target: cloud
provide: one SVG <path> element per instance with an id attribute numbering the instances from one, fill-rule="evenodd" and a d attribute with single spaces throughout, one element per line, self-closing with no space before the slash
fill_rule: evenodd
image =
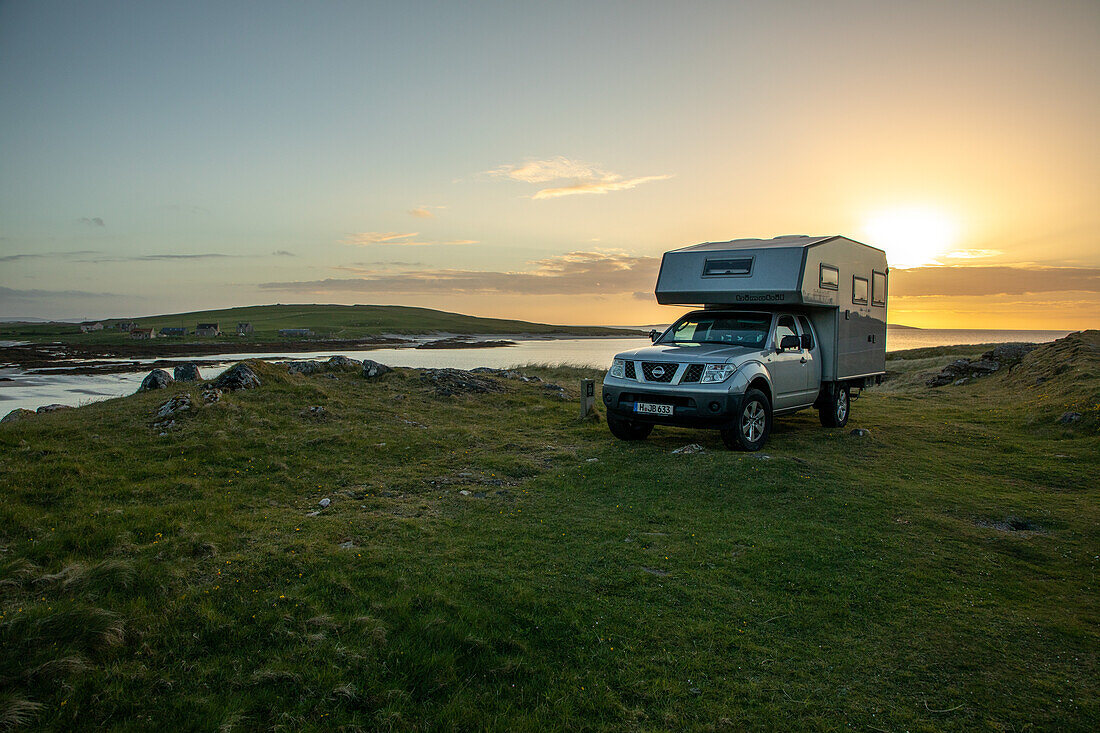
<path id="1" fill-rule="evenodd" d="M 289 251 L 285 250 L 277 250 L 271 253 L 273 256 L 292 257 L 298 256 L 293 253 Z"/>
<path id="2" fill-rule="evenodd" d="M 994 257 L 1004 254 L 1004 251 L 993 249 L 969 249 L 965 250 L 959 250 L 946 253 L 941 258 L 955 260 L 967 260 Z"/>
<path id="3" fill-rule="evenodd" d="M 426 207 L 418 207 L 407 211 L 412 216 L 418 218 L 426 218 L 428 219 L 435 218 L 435 215 Z"/>
<path id="4" fill-rule="evenodd" d="M 0 286 L 0 303 L 16 300 L 29 300 L 49 298 L 76 297 L 119 297 L 117 293 L 103 292 L 92 292 L 76 290 L 64 290 L 16 289 Z"/>
<path id="5" fill-rule="evenodd" d="M 447 240 L 426 240 L 422 241 L 409 239 L 418 236 L 418 232 L 405 233 L 383 232 L 361 232 L 350 236 L 342 241 L 346 244 L 360 246 L 374 246 L 378 245 L 395 246 L 421 246 L 444 245 L 464 245 L 477 244 L 478 240 L 465 239 Z"/>
<path id="6" fill-rule="evenodd" d="M 23 253 L 0 256 L 0 262 L 14 262 L 33 259 L 56 258 L 76 258 L 98 254 L 98 251 L 83 250 L 85 251 L 54 252 L 42 253 Z"/>
<path id="7" fill-rule="evenodd" d="M 890 270 L 890 295 L 912 297 L 919 296 L 1016 295 L 1028 293 L 1069 291 L 1100 292 L 1100 268 L 1034 266 L 977 266 L 931 267 Z"/>
<path id="8" fill-rule="evenodd" d="M 561 156 L 543 160 L 529 160 L 519 165 L 504 165 L 484 173 L 492 178 L 513 180 L 528 183 L 539 183 L 560 182 L 560 185 L 540 189 L 530 196 L 534 201 L 583 194 L 605 194 L 609 192 L 627 190 L 647 182 L 670 179 L 672 175 L 655 175 L 631 178 L 625 178 L 621 175 L 604 170 L 594 165 L 569 159 Z"/>
<path id="9" fill-rule="evenodd" d="M 458 270 L 443 270 L 373 274 L 360 278 L 261 283 L 259 288 L 287 292 L 320 294 L 343 292 L 422 294 L 453 293 L 458 294 L 600 295 L 631 294 L 652 288 L 660 263 L 660 258 L 635 256 L 612 252 L 572 252 L 561 256 L 533 262 L 534 270 L 523 272 L 505 272 Z"/>
<path id="10" fill-rule="evenodd" d="M 86 217 L 80 217 L 77 221 L 82 224 L 97 227 L 105 227 L 105 224 L 102 218 L 98 217 L 94 217 L 90 218 Z"/>

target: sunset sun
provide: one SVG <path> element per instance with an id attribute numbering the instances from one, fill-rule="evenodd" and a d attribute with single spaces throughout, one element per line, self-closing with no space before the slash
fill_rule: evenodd
<path id="1" fill-rule="evenodd" d="M 867 243 L 885 250 L 891 267 L 902 268 L 918 267 L 938 263 L 940 257 L 953 249 L 958 238 L 958 225 L 950 215 L 938 208 L 919 206 L 908 206 L 879 211 L 868 217 L 863 227 L 863 234 Z"/>

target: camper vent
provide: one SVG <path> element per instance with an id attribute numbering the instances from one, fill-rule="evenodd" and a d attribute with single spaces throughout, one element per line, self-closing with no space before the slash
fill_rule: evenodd
<path id="1" fill-rule="evenodd" d="M 704 264 L 703 277 L 745 277 L 751 275 L 753 260 L 752 256 L 743 258 L 729 259 L 707 259 Z"/>

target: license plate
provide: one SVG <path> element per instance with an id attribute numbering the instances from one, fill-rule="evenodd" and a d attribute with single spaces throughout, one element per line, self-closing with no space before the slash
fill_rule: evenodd
<path id="1" fill-rule="evenodd" d="M 635 403 L 635 413 L 642 414 L 648 414 L 669 416 L 673 416 L 673 406 L 664 404 L 642 403 Z"/>

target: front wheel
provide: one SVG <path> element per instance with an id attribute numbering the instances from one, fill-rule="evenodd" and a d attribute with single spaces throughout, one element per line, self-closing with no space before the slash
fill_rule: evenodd
<path id="1" fill-rule="evenodd" d="M 819 408 L 819 416 L 821 423 L 824 427 L 836 428 L 843 427 L 847 424 L 850 413 L 850 393 L 847 385 L 834 385 L 830 391 L 828 397 Z"/>
<path id="2" fill-rule="evenodd" d="M 746 392 L 742 402 L 740 414 L 735 425 L 721 431 L 721 436 L 727 448 L 733 450 L 756 451 L 763 447 L 769 437 L 772 425 L 772 414 L 770 402 L 765 394 L 755 389 L 751 389 Z"/>
<path id="3" fill-rule="evenodd" d="M 637 441 L 646 439 L 652 431 L 654 425 L 646 423 L 636 423 L 631 421 L 618 419 L 609 416 L 607 422 L 609 428 L 611 432 L 616 438 L 626 441 Z"/>

